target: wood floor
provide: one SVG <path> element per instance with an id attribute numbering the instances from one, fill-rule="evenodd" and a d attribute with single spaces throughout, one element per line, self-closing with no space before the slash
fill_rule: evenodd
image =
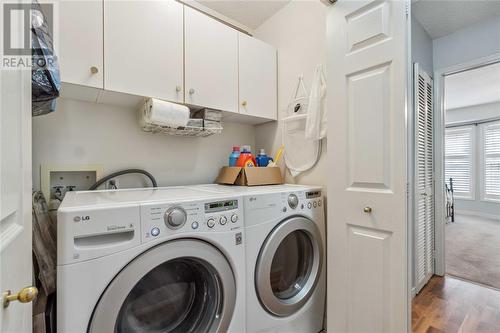
<path id="1" fill-rule="evenodd" d="M 414 298 L 412 306 L 412 327 L 414 333 L 456 333 L 500 333 L 500 291 L 448 276 L 440 277 L 434 276 L 419 294 Z"/>

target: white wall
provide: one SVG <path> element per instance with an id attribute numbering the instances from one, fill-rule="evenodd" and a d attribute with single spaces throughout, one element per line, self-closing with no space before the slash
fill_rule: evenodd
<path id="1" fill-rule="evenodd" d="M 160 186 L 205 183 L 213 182 L 221 166 L 226 165 L 233 145 L 249 144 L 255 147 L 255 126 L 230 123 L 223 123 L 224 129 L 222 134 L 204 138 L 179 137 L 146 133 L 139 128 L 136 110 L 71 100 L 59 99 L 57 111 L 51 114 L 33 118 L 33 179 L 35 188 L 40 188 L 40 164 L 103 164 L 105 174 L 127 168 L 142 168 L 152 173 L 156 178 Z M 120 188 L 143 186 L 143 181 L 131 176 L 120 179 Z"/>
<path id="2" fill-rule="evenodd" d="M 419 63 L 423 70 L 432 76 L 433 72 L 433 42 L 431 38 L 427 33 L 422 26 L 414 16 L 412 16 L 411 27 L 411 46 L 412 62 L 415 63 L 415 62 Z"/>
<path id="3" fill-rule="evenodd" d="M 460 123 L 464 122 L 485 120 L 484 119 L 496 118 L 500 117 L 500 102 L 495 103 L 491 103 L 478 105 L 467 107 L 446 110 L 446 124 Z"/>
<path id="4" fill-rule="evenodd" d="M 468 122 L 500 117 L 500 102 L 467 107 L 448 110 L 446 112 L 446 123 L 448 124 Z M 458 212 L 463 211 L 500 217 L 500 203 L 482 201 L 480 197 L 480 189 L 481 185 L 479 181 L 480 177 L 480 163 L 479 159 L 476 159 L 475 174 L 475 200 L 455 200 L 455 208 Z M 475 130 L 476 140 L 475 150 L 481 149 L 479 147 L 480 134 L 478 130 Z M 476 156 L 480 156 L 477 153 Z"/>
<path id="5" fill-rule="evenodd" d="M 283 117 L 297 84 L 298 76 L 303 74 L 306 85 L 310 87 L 314 69 L 319 64 L 326 64 L 326 15 L 328 7 L 324 5 L 319 1 L 292 1 L 253 32 L 256 37 L 278 48 L 278 119 Z M 313 169 L 300 175 L 294 179 L 287 172 L 286 181 L 292 183 L 319 185 L 326 187 L 327 179 L 326 140 L 323 140 L 323 150 L 319 162 Z M 256 127 L 256 140 L 257 148 L 265 148 L 268 153 L 274 153 L 281 145 L 281 123 L 267 123 Z"/>
<path id="6" fill-rule="evenodd" d="M 451 34 L 434 40 L 433 43 L 433 61 L 435 69 L 441 69 L 476 59 L 492 55 L 496 53 L 500 53 L 500 16 L 489 20 L 484 21 Z"/>

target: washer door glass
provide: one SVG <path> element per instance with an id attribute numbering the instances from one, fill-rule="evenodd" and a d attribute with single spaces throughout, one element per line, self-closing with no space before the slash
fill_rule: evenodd
<path id="1" fill-rule="evenodd" d="M 220 315 L 222 291 L 216 273 L 205 263 L 192 259 L 176 259 L 162 264 L 151 271 L 140 280 L 131 291 L 125 300 L 120 310 L 116 324 L 116 332 L 124 333 L 143 332 L 181 333 L 188 332 L 204 332 L 211 326 L 213 321 Z"/>
<path id="2" fill-rule="evenodd" d="M 298 294 L 303 288 L 311 272 L 313 257 L 313 246 L 310 237 L 304 231 L 298 230 L 287 235 L 280 244 L 274 255 L 272 262 L 270 275 L 271 287 L 273 292 L 276 297 L 282 300 L 289 299 Z"/>
<path id="3" fill-rule="evenodd" d="M 117 332 L 115 333 L 211 333 L 227 331 L 233 314 L 236 300 L 236 285 L 233 271 L 226 257 L 215 247 L 203 241 L 190 239 L 165 242 L 139 255 L 120 271 L 110 283 L 102 295 L 95 309 L 89 324 L 88 333 Z"/>
<path id="4" fill-rule="evenodd" d="M 263 307 L 272 314 L 281 317 L 289 316 L 301 309 L 313 294 L 321 272 L 323 251 L 321 235 L 318 228 L 314 222 L 304 217 L 296 216 L 283 221 L 273 229 L 264 242 L 260 251 L 255 270 L 255 285 L 258 297 Z"/>

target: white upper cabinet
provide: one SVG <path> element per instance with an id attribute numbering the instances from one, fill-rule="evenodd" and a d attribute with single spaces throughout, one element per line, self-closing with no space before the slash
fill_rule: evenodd
<path id="1" fill-rule="evenodd" d="M 103 66 L 103 4 L 102 0 L 98 1 L 92 0 L 83 0 L 79 1 L 58 1 L 57 3 L 59 10 L 59 45 L 56 45 L 60 67 L 61 76 L 61 80 L 65 82 L 98 88 L 103 88 L 104 69 Z"/>
<path id="2" fill-rule="evenodd" d="M 185 11 L 185 86 L 186 92 L 185 103 L 192 104 L 232 112 L 238 112 L 238 35 L 237 31 L 206 15 L 186 6 Z"/>
<path id="3" fill-rule="evenodd" d="M 259 122 L 277 119 L 277 57 L 275 48 L 238 31 L 207 15 L 177 1 L 167 0 L 144 1 L 138 0 L 56 0 L 59 8 L 59 39 L 56 44 L 61 70 L 62 82 L 79 85 L 71 89 L 76 90 L 78 95 L 85 95 L 84 87 L 96 88 L 133 95 L 150 97 L 231 112 L 236 120 L 239 114 L 255 118 Z M 90 89 L 94 100 L 98 90 Z"/>
<path id="4" fill-rule="evenodd" d="M 261 41 L 240 32 L 239 37 L 239 109 L 240 113 L 258 117 L 277 120 L 277 61 L 275 48 Z"/>
<path id="5" fill-rule="evenodd" d="M 104 88 L 109 90 L 179 102 L 183 102 L 183 5 L 176 1 L 165 0 L 159 1 L 119 1 L 105 0 L 104 11 L 104 42 L 105 76 Z"/>

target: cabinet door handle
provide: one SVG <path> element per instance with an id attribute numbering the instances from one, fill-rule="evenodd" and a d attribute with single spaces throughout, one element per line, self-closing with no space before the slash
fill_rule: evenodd
<path id="1" fill-rule="evenodd" d="M 245 100 L 243 101 L 242 101 L 241 105 L 244 107 L 246 107 L 248 104 L 246 100 Z"/>
<path id="2" fill-rule="evenodd" d="M 363 212 L 369 214 L 373 212 L 371 211 L 373 211 L 371 207 L 365 207 L 363 210 Z"/>
<path id="3" fill-rule="evenodd" d="M 99 70 L 98 69 L 96 66 L 92 66 L 91 68 L 90 66 L 90 70 L 91 74 L 97 74 Z"/>
<path id="4" fill-rule="evenodd" d="M 195 91 L 192 87 L 189 91 L 189 94 L 192 95 L 196 92 Z"/>
<path id="5" fill-rule="evenodd" d="M 176 92 L 181 92 L 182 91 L 182 87 L 179 85 L 177 85 L 176 88 Z"/>

